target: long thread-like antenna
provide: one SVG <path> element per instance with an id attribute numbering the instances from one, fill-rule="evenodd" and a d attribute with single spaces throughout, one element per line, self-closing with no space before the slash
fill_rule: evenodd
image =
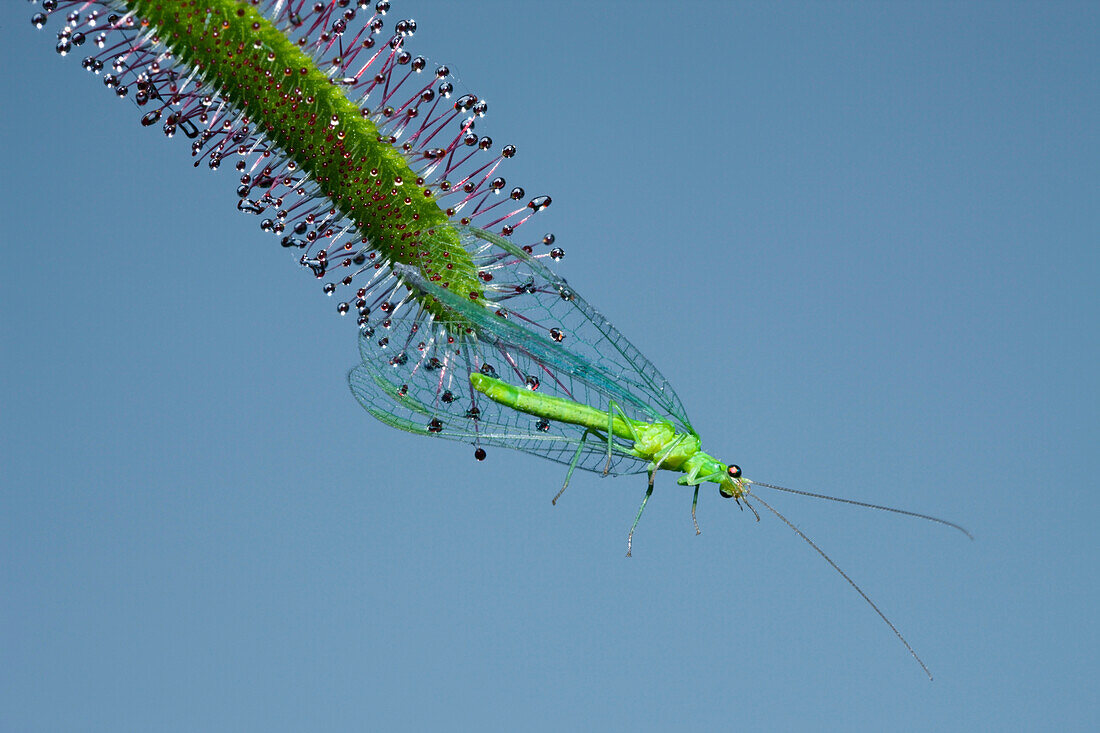
<path id="1" fill-rule="evenodd" d="M 931 681 L 933 677 L 929 669 L 897 628 L 884 614 L 879 608 L 855 582 L 816 544 L 804 533 L 782 514 L 772 507 L 758 495 L 754 494 L 755 499 L 763 505 L 789 527 L 824 558 L 856 591 L 872 608 L 890 628 L 921 667 Z"/>
<path id="2" fill-rule="evenodd" d="M 945 525 L 960 531 L 970 539 L 974 539 L 973 535 L 963 527 L 950 521 L 933 516 L 896 508 L 805 491 L 749 480 L 750 484 L 799 495 L 880 510 L 927 520 Z"/>

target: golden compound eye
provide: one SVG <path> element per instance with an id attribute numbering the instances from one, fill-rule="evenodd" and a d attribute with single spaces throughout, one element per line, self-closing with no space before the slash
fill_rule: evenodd
<path id="1" fill-rule="evenodd" d="M 741 477 L 742 473 L 740 467 L 736 465 L 730 464 L 727 469 L 727 473 L 730 478 L 737 479 Z"/>

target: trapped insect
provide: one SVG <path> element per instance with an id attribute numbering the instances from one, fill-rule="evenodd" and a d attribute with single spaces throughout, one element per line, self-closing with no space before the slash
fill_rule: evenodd
<path id="1" fill-rule="evenodd" d="M 385 31 L 390 3 L 343 0 L 45 0 L 31 21 L 39 28 L 63 18 L 55 49 L 62 55 L 89 49 L 81 64 L 115 94 L 141 106 L 140 124 L 189 139 L 195 166 L 231 167 L 238 173 L 237 207 L 288 249 L 337 301 L 337 312 L 357 319 L 360 362 L 347 376 L 353 394 L 372 416 L 400 430 L 470 443 L 480 461 L 489 445 L 516 449 L 568 465 L 559 497 L 577 468 L 601 474 L 647 474 L 645 494 L 627 536 L 627 555 L 659 470 L 679 473 L 677 483 L 693 489 L 691 512 L 694 522 L 700 486 L 713 482 L 722 496 L 752 507 L 757 501 L 791 528 L 839 572 L 891 628 L 927 674 L 928 669 L 885 615 L 823 551 L 752 489 L 763 487 L 931 519 L 964 532 L 957 524 L 925 515 L 748 480 L 737 465 L 706 453 L 679 397 L 657 368 L 546 263 L 565 257 L 553 234 L 529 234 L 528 219 L 551 205 L 551 197 L 508 185 L 498 168 L 517 151 L 473 131 L 489 106 L 475 95 L 457 93 L 449 71 L 405 50 L 417 23 L 404 18 Z"/>

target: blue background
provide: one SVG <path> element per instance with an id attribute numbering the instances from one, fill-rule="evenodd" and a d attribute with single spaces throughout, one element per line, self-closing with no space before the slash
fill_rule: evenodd
<path id="1" fill-rule="evenodd" d="M 943 515 L 971 528 L 977 541 L 928 523 L 785 495 L 765 495 L 822 545 L 888 613 L 937 675 L 933 684 L 845 582 L 773 516 L 758 523 L 709 489 L 700 500 L 701 537 L 690 527 L 690 492 L 663 475 L 626 560 L 625 535 L 644 489 L 643 479 L 578 476 L 556 508 L 549 503 L 564 476 L 560 466 L 499 449 L 477 464 L 469 446 L 411 436 L 376 423 L 352 400 L 343 378 L 356 359 L 354 325 L 255 221 L 236 212 L 233 172 L 191 168 L 185 139 L 166 140 L 80 68 L 80 52 L 60 60 L 52 51 L 58 22 L 35 32 L 28 3 L 4 3 L 0 127 L 3 155 L 0 400 L 0 729 L 5 731 L 749 729 L 1090 730 L 1098 729 L 1098 363 L 1100 11 L 1095 3 L 868 4 L 766 3 L 395 3 L 389 21 L 414 16 L 420 28 L 410 47 L 452 67 L 491 107 L 479 130 L 520 149 L 504 173 L 510 182 L 555 198 L 530 235 L 552 230 L 568 254 L 557 268 L 672 379 L 708 449 L 742 465 L 749 477 Z"/>

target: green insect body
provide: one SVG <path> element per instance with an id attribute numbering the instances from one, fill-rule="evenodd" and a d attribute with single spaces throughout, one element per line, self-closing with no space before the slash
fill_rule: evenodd
<path id="1" fill-rule="evenodd" d="M 602 434 L 611 450 L 617 450 L 649 463 L 652 472 L 661 469 L 685 473 L 678 481 L 681 485 L 697 486 L 705 482 L 718 483 L 720 492 L 728 498 L 739 498 L 747 494 L 747 481 L 730 473 L 730 467 L 701 450 L 701 440 L 694 431 L 680 432 L 668 421 L 642 421 L 615 414 L 614 410 L 604 411 L 559 397 L 539 394 L 475 372 L 469 376 L 473 387 L 497 403 L 534 416 L 581 426 L 598 437 Z M 630 447 L 625 448 L 613 441 L 613 437 L 631 441 Z"/>

